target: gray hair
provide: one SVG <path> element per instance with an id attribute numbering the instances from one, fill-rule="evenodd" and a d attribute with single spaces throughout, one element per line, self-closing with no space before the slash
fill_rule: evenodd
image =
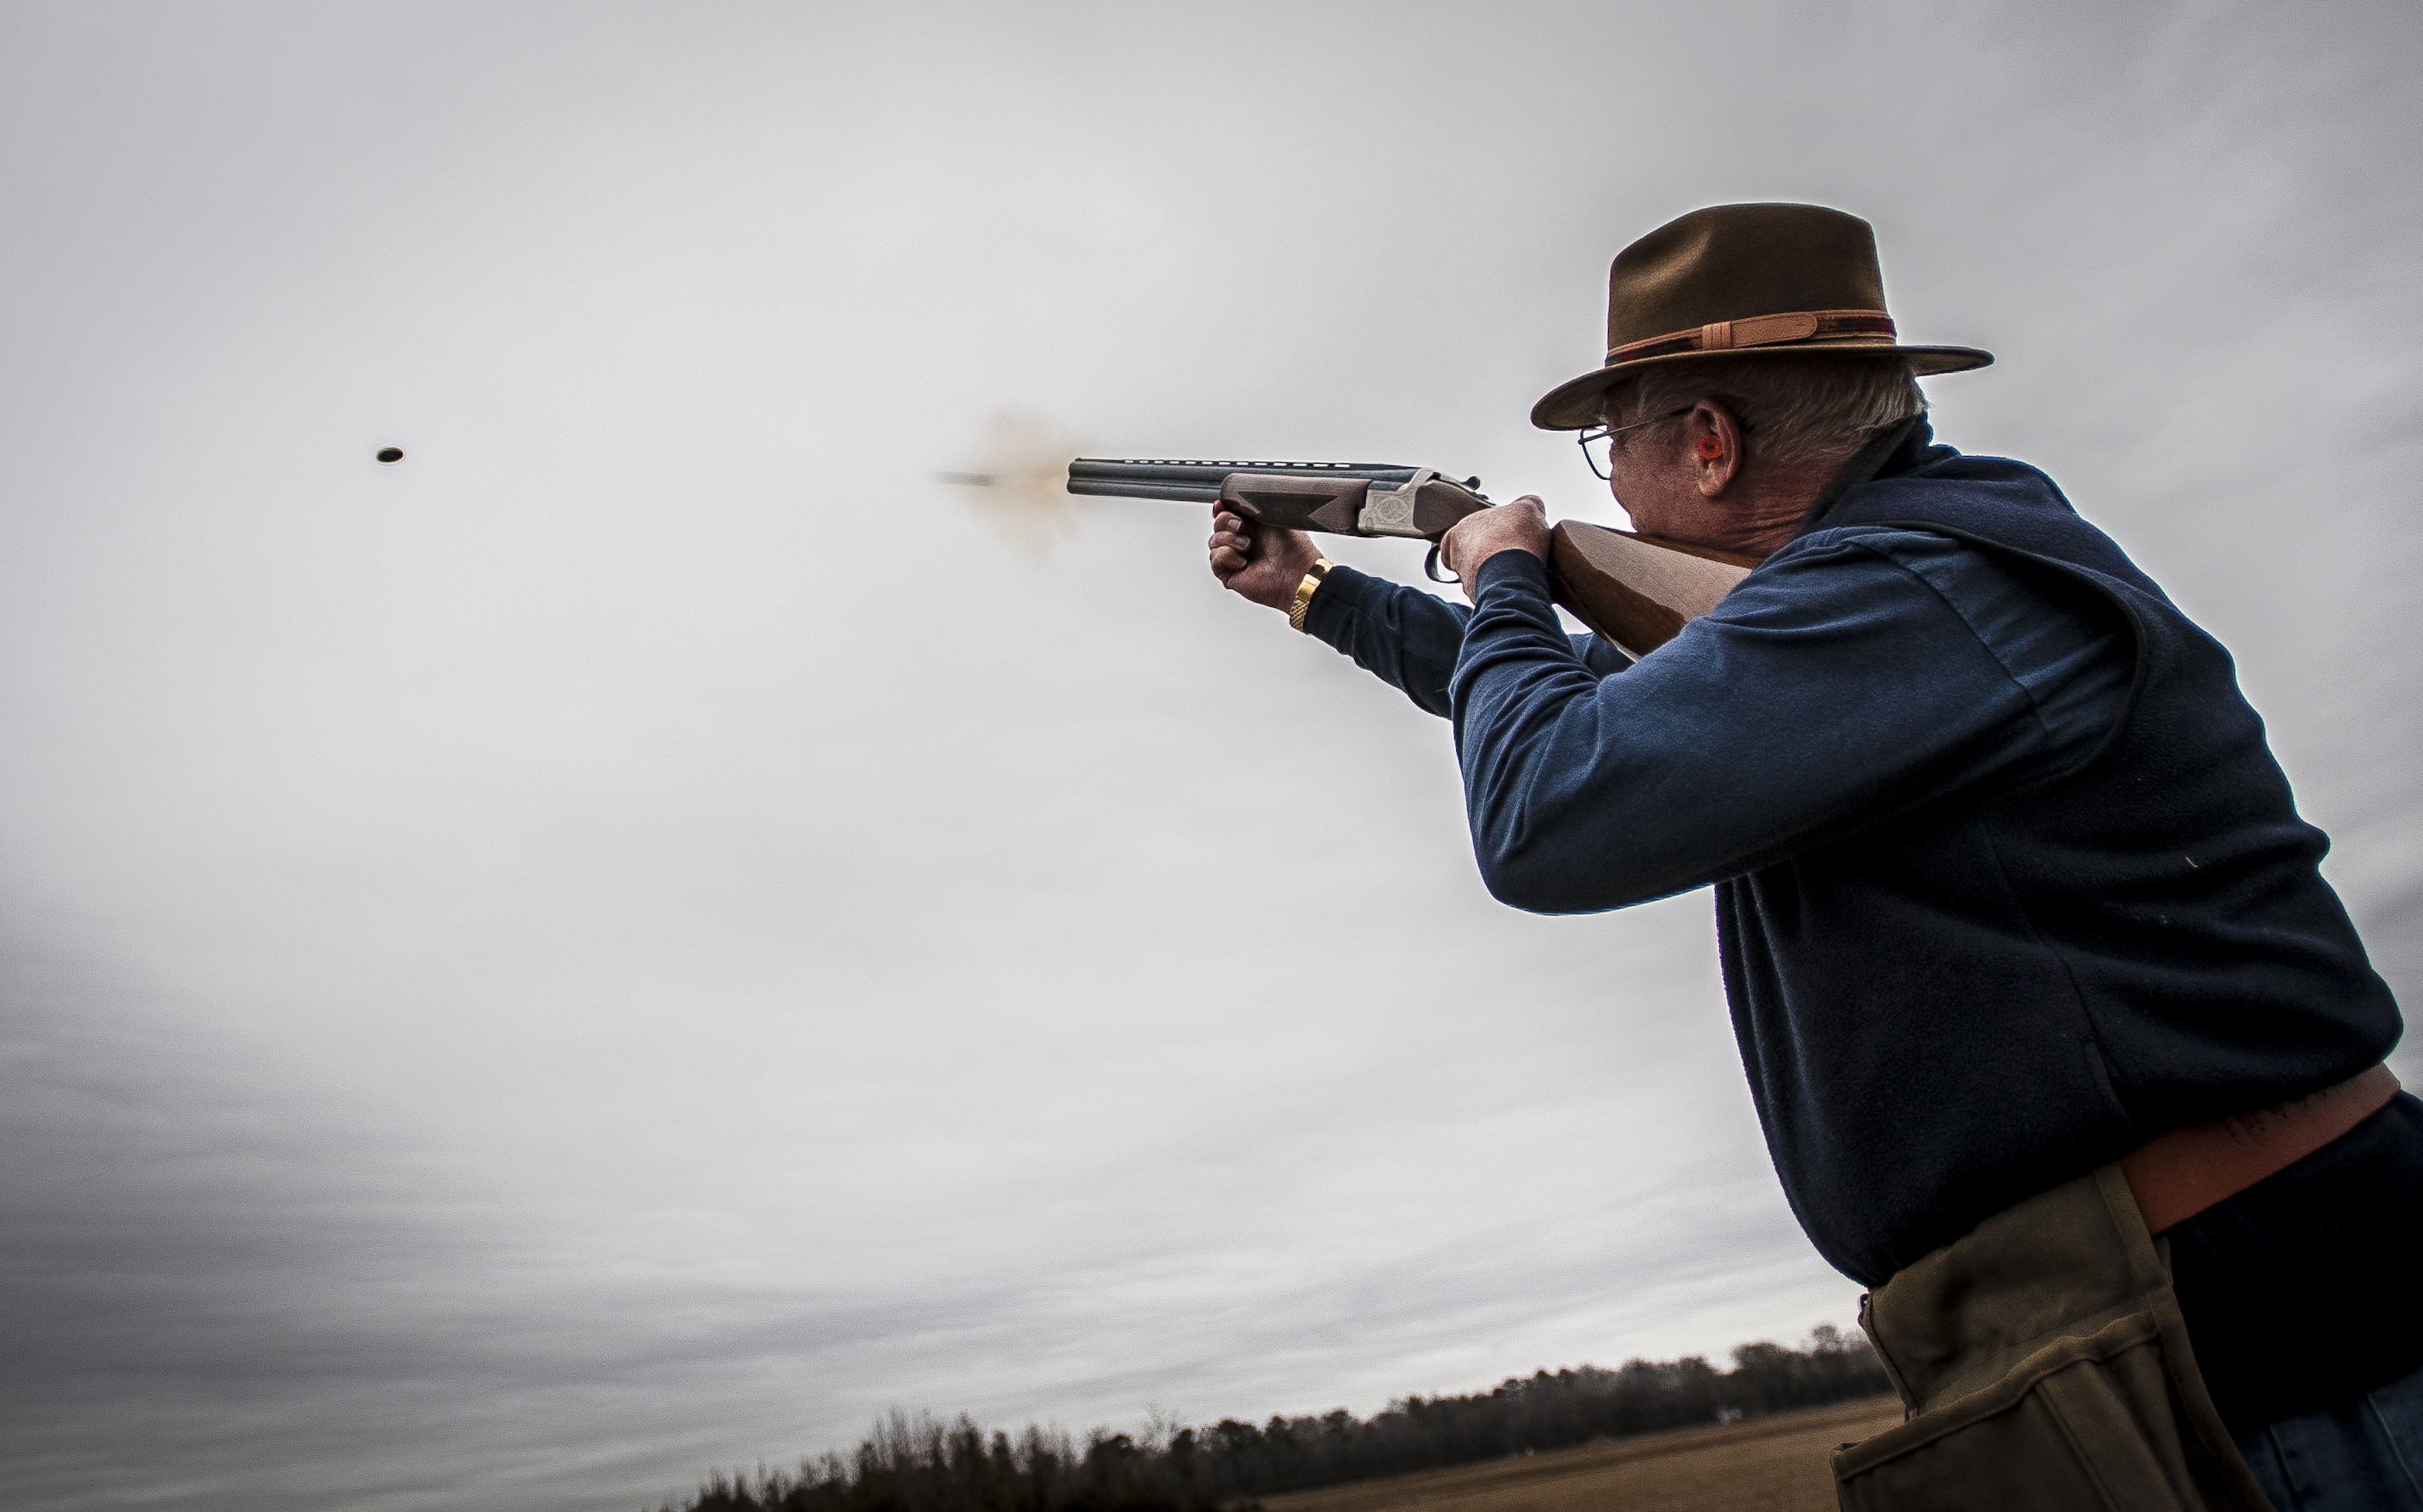
<path id="1" fill-rule="evenodd" d="M 1607 407 L 1610 425 L 1646 420 L 1710 397 L 1723 401 L 1750 433 L 1746 449 L 1772 462 L 1793 465 L 1845 459 L 1877 433 L 1924 412 L 1929 407 L 1908 359 L 1897 356 L 1776 356 L 1661 364 L 1645 370 L 1608 391 Z"/>

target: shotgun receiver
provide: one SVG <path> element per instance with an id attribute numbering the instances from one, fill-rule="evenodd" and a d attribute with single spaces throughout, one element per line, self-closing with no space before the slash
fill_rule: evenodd
<path id="1" fill-rule="evenodd" d="M 1438 541 L 1456 522 L 1494 503 L 1481 493 L 1479 478 L 1453 480 L 1431 469 L 1371 464 L 1080 459 L 1069 464 L 1068 489 L 1071 495 L 1141 497 L 1220 505 L 1258 523 L 1319 533 L 1418 539 L 1432 543 L 1424 573 L 1435 582 L 1455 581 L 1437 575 Z M 1689 620 L 1707 612 L 1759 561 L 1754 558 L 1567 520 L 1552 531 L 1550 576 L 1556 602 L 1635 660 L 1672 638 Z"/>

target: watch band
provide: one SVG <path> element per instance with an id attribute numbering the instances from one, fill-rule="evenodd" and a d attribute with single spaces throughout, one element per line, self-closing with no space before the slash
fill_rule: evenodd
<path id="1" fill-rule="evenodd" d="M 1306 622 L 1310 603 L 1334 564 L 1325 558 L 1317 558 L 1315 562 L 1299 582 L 1288 616 L 1290 626 L 1300 633 L 1307 633 Z"/>

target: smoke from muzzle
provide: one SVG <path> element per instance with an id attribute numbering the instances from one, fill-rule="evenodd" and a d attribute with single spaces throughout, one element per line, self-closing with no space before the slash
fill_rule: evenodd
<path id="1" fill-rule="evenodd" d="M 996 412 L 988 419 L 985 439 L 968 467 L 937 473 L 936 481 L 964 489 L 967 503 L 995 529 L 1035 560 L 1047 559 L 1055 543 L 1074 537 L 1081 516 L 1092 502 L 1066 493 L 1068 464 L 1089 449 L 1085 442 L 1033 411 L 1015 409 Z"/>

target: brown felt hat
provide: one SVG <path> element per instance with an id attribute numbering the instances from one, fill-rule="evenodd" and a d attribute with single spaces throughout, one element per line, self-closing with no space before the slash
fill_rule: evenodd
<path id="1" fill-rule="evenodd" d="M 1789 354 L 1899 354 L 1922 376 L 1981 367 L 1992 362 L 1991 354 L 1965 347 L 1900 345 L 1885 306 L 1873 228 L 1865 220 L 1824 207 L 1777 203 L 1717 206 L 1690 213 L 1648 234 L 1619 253 L 1610 266 L 1607 355 L 1602 368 L 1561 385 L 1536 402 L 1530 417 L 1543 430 L 1577 430 L 1600 424 L 1601 397 L 1607 388 L 1645 367 L 1730 358 Z"/>

